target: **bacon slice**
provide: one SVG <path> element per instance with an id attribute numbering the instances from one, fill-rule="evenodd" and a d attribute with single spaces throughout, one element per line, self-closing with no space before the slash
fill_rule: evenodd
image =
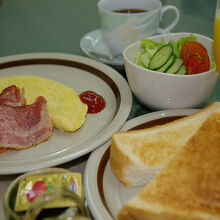
<path id="1" fill-rule="evenodd" d="M 52 134 L 53 124 L 48 112 L 47 106 L 47 102 L 45 98 L 40 95 L 33 104 L 18 107 L 14 107 L 5 105 L 0 105 L 0 147 L 8 149 L 21 150 L 34 146 L 42 142 L 47 140 Z"/>
<path id="2" fill-rule="evenodd" d="M 26 101 L 24 95 L 24 89 L 20 89 L 14 85 L 13 85 L 6 88 L 1 92 L 0 97 L 0 105 L 5 104 L 3 105 L 16 106 L 21 106 L 25 105 Z"/>
<path id="3" fill-rule="evenodd" d="M 5 104 L 3 105 L 16 106 L 21 106 L 25 105 L 26 101 L 24 95 L 24 89 L 20 90 L 19 88 L 14 85 L 13 85 L 6 88 L 1 92 L 0 97 L 0 105 Z M 6 152 L 6 148 L 1 148 L 0 146 L 0 154 Z"/>

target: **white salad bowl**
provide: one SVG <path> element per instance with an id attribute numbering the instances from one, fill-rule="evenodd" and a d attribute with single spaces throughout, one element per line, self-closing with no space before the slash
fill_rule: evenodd
<path id="1" fill-rule="evenodd" d="M 211 95 L 215 87 L 218 78 L 218 74 L 215 67 L 208 71 L 201 73 L 189 75 L 181 75 L 165 73 L 154 71 L 148 69 L 137 65 L 136 60 L 137 53 L 141 50 L 140 45 L 140 40 L 126 47 L 123 53 L 124 61 L 126 73 L 128 80 L 130 86 L 133 93 L 142 104 L 149 108 L 153 110 L 169 109 L 188 108 L 193 108 L 198 107 L 206 101 Z M 153 40 L 160 42 L 162 37 L 166 42 L 172 40 L 178 41 L 182 37 L 190 36 L 191 33 L 167 33 L 169 34 L 158 35 L 147 38 Z M 206 47 L 206 48 L 210 57 L 214 57 L 213 44 L 213 40 L 205 36 L 193 33 L 199 43 Z"/>

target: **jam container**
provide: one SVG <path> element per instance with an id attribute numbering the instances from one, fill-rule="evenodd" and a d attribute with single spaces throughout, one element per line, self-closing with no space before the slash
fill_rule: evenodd
<path id="1" fill-rule="evenodd" d="M 69 219 L 78 220 L 76 219 L 87 220 L 89 219 L 89 213 L 85 205 L 81 173 L 74 173 L 62 168 L 45 168 L 26 173 L 20 176 L 13 181 L 6 192 L 3 203 L 6 218 L 12 220 L 19 220 L 50 219 Z"/>

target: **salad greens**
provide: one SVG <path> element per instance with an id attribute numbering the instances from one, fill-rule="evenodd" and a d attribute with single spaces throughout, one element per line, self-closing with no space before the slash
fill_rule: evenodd
<path id="1" fill-rule="evenodd" d="M 166 44 L 166 43 L 162 37 L 160 42 L 157 42 L 149 39 L 145 39 L 141 40 L 141 42 L 140 46 L 143 50 L 138 52 L 136 58 L 136 64 L 145 68 L 148 68 L 148 64 L 150 60 L 157 50 L 161 47 Z M 178 40 L 179 41 L 170 40 L 168 43 L 172 45 L 173 49 L 173 53 L 176 57 L 180 57 L 180 52 L 181 46 L 185 43 L 189 41 L 196 41 L 196 37 L 192 34 L 191 35 L 187 37 L 183 37 Z"/>

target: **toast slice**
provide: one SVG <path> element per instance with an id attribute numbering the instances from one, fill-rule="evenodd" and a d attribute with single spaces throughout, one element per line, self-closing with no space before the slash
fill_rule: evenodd
<path id="1" fill-rule="evenodd" d="M 167 164 L 162 171 L 133 198 L 121 209 L 118 215 L 119 220 L 187 220 L 220 220 L 220 109 L 210 116 L 196 132 L 184 147 L 183 146 Z"/>
<path id="2" fill-rule="evenodd" d="M 112 141 L 110 149 L 110 165 L 113 172 L 120 181 L 126 186 L 136 186 L 145 184 L 157 174 L 165 165 L 174 154 L 185 145 L 188 140 L 193 136 L 210 115 L 218 109 L 220 109 L 220 102 L 214 102 L 205 108 L 189 116 L 161 125 L 139 130 L 129 131 L 123 131 L 115 132 L 112 137 Z"/>

